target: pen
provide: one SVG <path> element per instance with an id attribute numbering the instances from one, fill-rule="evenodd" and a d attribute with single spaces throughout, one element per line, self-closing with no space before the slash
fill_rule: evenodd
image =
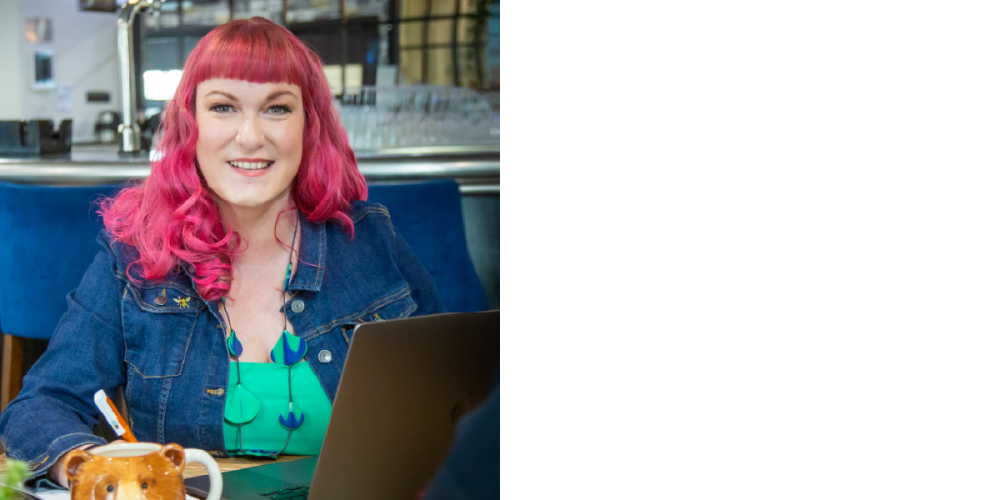
<path id="1" fill-rule="evenodd" d="M 129 442 L 138 442 L 132 433 L 117 409 L 113 403 L 102 389 L 96 392 L 94 396 L 94 401 L 96 405 L 116 434 Z"/>

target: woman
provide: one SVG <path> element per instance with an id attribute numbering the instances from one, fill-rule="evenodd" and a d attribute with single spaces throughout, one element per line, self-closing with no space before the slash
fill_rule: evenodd
<path id="1" fill-rule="evenodd" d="M 123 385 L 133 434 L 140 440 L 202 448 L 215 456 L 318 453 L 354 324 L 444 311 L 431 277 L 393 230 L 385 208 L 364 202 L 368 191 L 336 114 L 319 58 L 282 27 L 261 18 L 231 22 L 214 29 L 191 52 L 174 98 L 165 108 L 160 149 L 163 153 L 146 180 L 101 204 L 106 230 L 99 239 L 103 246 L 76 291 L 68 297 L 69 307 L 43 356 L 24 379 L 24 389 L 0 416 L 0 433 L 9 457 L 28 461 L 35 478 L 50 468 L 69 450 L 105 443 L 90 432 L 99 417 L 91 399 L 99 388 L 110 394 Z M 55 466 L 50 477 L 65 485 Z"/>

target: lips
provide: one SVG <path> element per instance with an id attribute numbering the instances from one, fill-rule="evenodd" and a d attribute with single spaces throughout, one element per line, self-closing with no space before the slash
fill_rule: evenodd
<path id="1" fill-rule="evenodd" d="M 232 166 L 236 168 L 247 170 L 259 170 L 267 168 L 271 166 L 275 162 L 271 161 L 230 161 L 226 163 L 228 163 Z"/>
<path id="2" fill-rule="evenodd" d="M 272 161 L 259 159 L 240 159 L 227 162 L 233 169 L 236 173 L 245 177 L 257 177 L 262 176 L 268 173 L 270 167 L 276 162 Z"/>

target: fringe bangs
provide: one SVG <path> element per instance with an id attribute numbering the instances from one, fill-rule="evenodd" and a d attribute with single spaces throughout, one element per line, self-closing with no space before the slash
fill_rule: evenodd
<path id="1" fill-rule="evenodd" d="M 199 82 L 214 78 L 241 80 L 256 83 L 290 83 L 298 86 L 305 92 L 308 88 L 308 71 L 300 53 L 285 39 L 276 35 L 276 26 L 258 27 L 247 25 L 233 26 L 228 33 L 221 33 L 206 45 L 202 57 L 193 60 L 190 68 L 185 68 L 185 72 L 191 72 L 193 81 Z"/>

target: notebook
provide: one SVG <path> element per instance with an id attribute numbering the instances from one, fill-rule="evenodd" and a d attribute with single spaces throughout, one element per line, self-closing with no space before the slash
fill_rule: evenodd
<path id="1" fill-rule="evenodd" d="M 362 324 L 355 329 L 319 456 L 287 462 L 275 463 L 223 473 L 223 498 L 227 500 L 294 500 L 387 498 L 414 499 L 427 485 L 447 455 L 459 418 L 480 403 L 489 395 L 499 363 L 500 312 L 442 314 Z M 203 498 L 208 490 L 208 476 L 185 480 L 188 494 Z"/>

